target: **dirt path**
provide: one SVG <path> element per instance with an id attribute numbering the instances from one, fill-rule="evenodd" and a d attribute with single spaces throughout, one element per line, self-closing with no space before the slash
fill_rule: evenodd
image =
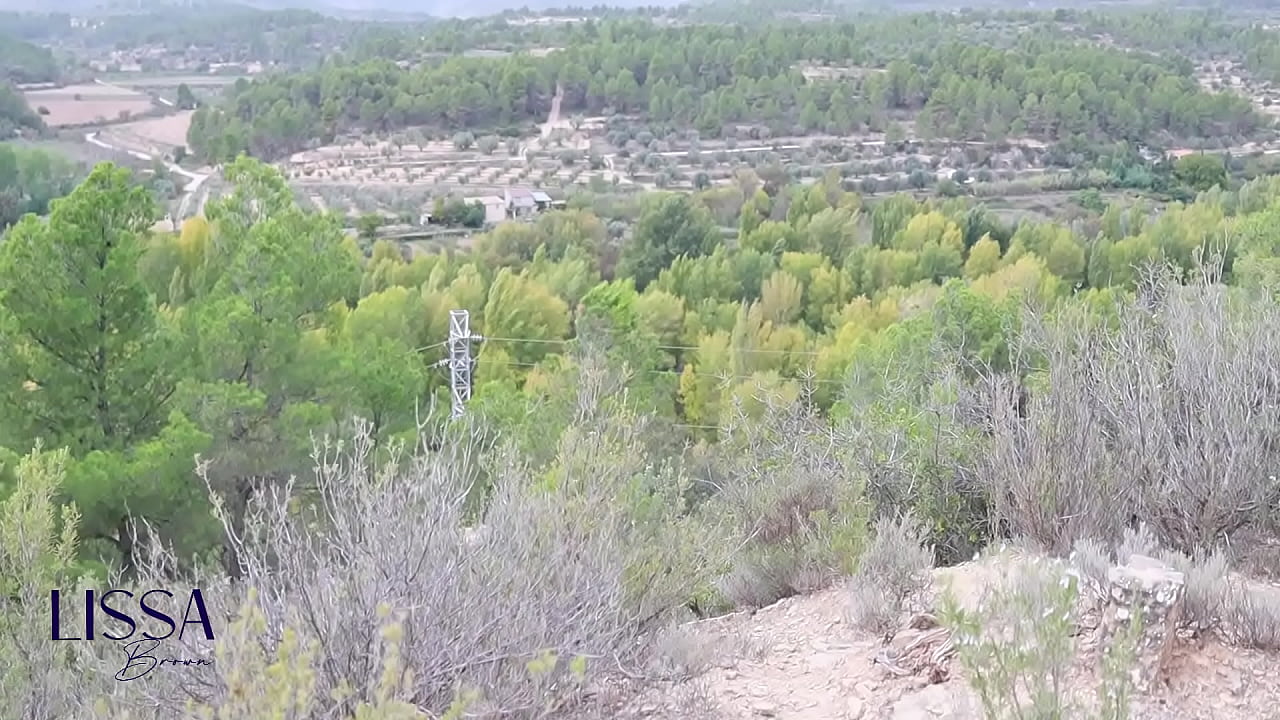
<path id="1" fill-rule="evenodd" d="M 778 717 L 788 720 L 830 720 L 863 718 L 868 702 L 883 688 L 870 661 L 876 646 L 875 641 L 850 630 L 841 616 L 840 592 L 834 590 L 807 597 L 785 600 L 746 619 L 729 622 L 719 628 L 709 624 L 698 632 L 744 633 L 746 646 L 762 650 L 759 655 L 738 661 L 730 668 L 715 668 L 705 676 L 709 692 L 724 718 Z"/>
<path id="2" fill-rule="evenodd" d="M 699 684 L 716 717 L 728 720 L 771 718 L 786 720 L 982 720 L 981 708 L 954 657 L 948 665 L 948 676 L 935 683 L 924 673 L 898 677 L 874 661 L 885 646 L 883 640 L 851 626 L 845 616 L 850 591 L 840 588 L 788 599 L 754 613 L 692 623 L 681 628 L 687 643 L 709 657 L 708 668 L 684 684 L 651 693 L 625 713 L 630 717 L 667 718 L 691 714 L 675 704 L 679 688 Z M 1133 720 L 1280 720 L 1280 673 L 1280 655 L 1229 647 L 1211 639 L 1186 640 L 1176 648 L 1167 687 L 1134 701 Z M 951 585 L 963 606 L 976 607 L 984 589 L 1000 582 L 989 560 L 935 572 L 935 593 Z M 1098 638 L 1088 631 L 1077 640 L 1078 659 L 1070 674 L 1071 685 L 1084 700 L 1095 697 Z M 889 643 L 895 649 L 926 632 L 903 629 Z"/>
<path id="3" fill-rule="evenodd" d="M 191 214 L 192 200 L 210 175 L 205 173 L 196 173 L 188 171 L 175 164 L 166 162 L 165 165 L 170 172 L 187 178 L 188 182 L 183 189 L 184 194 L 181 199 L 175 220 L 179 221 L 203 211 L 203 198 L 198 202 L 196 212 Z M 142 160 L 147 161 L 154 161 L 154 156 L 148 153 L 122 148 L 100 140 L 97 132 L 91 132 L 84 135 L 85 142 L 116 152 L 123 152 Z"/>
<path id="4" fill-rule="evenodd" d="M 551 108 L 546 122 L 539 126 L 539 137 L 531 139 L 519 148 L 519 157 L 525 161 L 528 151 L 542 150 L 556 131 L 573 132 L 571 122 L 561 119 L 561 105 L 563 98 L 564 90 L 562 85 L 557 84 L 556 93 L 552 100 Z M 573 143 L 575 147 L 580 146 L 585 147 L 589 146 L 589 142 L 584 137 L 581 142 Z"/>
<path id="5" fill-rule="evenodd" d="M 568 128 L 567 124 L 562 123 L 561 118 L 561 105 L 564 93 L 563 86 L 558 83 L 556 89 L 547 121 L 541 126 L 541 138 L 545 139 L 550 136 L 552 131 L 562 126 Z"/>

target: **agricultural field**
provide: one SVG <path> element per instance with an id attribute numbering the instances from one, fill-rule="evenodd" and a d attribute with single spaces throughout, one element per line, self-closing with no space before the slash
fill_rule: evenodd
<path id="1" fill-rule="evenodd" d="M 179 111 L 177 113 L 114 125 L 101 131 L 98 136 L 100 140 L 116 147 L 152 155 L 172 156 L 177 147 L 185 147 L 187 131 L 194 111 Z"/>
<path id="2" fill-rule="evenodd" d="M 205 87 L 221 88 L 233 84 L 244 75 L 198 74 L 150 74 L 122 73 L 102 78 L 120 86 L 139 88 L 175 88 L 184 83 L 193 89 Z"/>
<path id="3" fill-rule="evenodd" d="M 911 182 L 969 179 L 971 167 L 975 178 L 986 181 L 1007 180 L 1044 173 L 1045 144 L 1027 139 L 988 148 L 984 143 L 889 143 L 882 134 L 851 136 L 816 135 L 772 137 L 756 128 L 744 128 L 744 139 L 702 139 L 694 130 L 656 138 L 638 120 L 617 117 L 574 120 L 570 128 L 547 122 L 543 135 L 530 139 L 459 136 L 452 139 L 365 138 L 294 154 L 280 165 L 288 178 L 301 188 L 394 188 L 432 189 L 439 193 L 500 194 L 504 188 L 517 186 L 566 191 L 574 188 L 634 190 L 691 190 L 735 183 L 742 171 L 776 168 L 800 177 L 816 178 L 833 169 L 870 192 L 907 188 Z"/>
<path id="4" fill-rule="evenodd" d="M 1197 67 L 1196 78 L 1200 86 L 1209 92 L 1232 92 L 1248 98 L 1258 112 L 1275 119 L 1280 119 L 1280 88 L 1269 82 L 1253 78 L 1242 63 L 1226 58 L 1216 58 Z"/>
<path id="5" fill-rule="evenodd" d="M 166 74 L 124 73 L 110 76 L 109 82 L 124 87 L 131 88 L 155 97 L 165 104 L 175 104 L 179 101 L 178 88 L 185 84 L 196 99 L 202 102 L 214 102 L 230 86 L 240 79 L 249 77 L 244 75 L 202 74 Z"/>
<path id="6" fill-rule="evenodd" d="M 24 97 L 31 108 L 41 115 L 46 125 L 53 128 L 74 127 L 121 121 L 156 110 L 156 105 L 148 95 L 119 86 L 94 83 L 68 86 L 51 89 L 31 90 L 24 92 Z"/>

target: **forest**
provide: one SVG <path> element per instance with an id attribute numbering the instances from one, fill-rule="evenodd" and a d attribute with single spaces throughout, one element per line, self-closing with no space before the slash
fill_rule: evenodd
<path id="1" fill-rule="evenodd" d="M 0 32 L 0 80 L 16 83 L 39 83 L 55 81 L 60 74 L 58 64 L 49 50 L 18 39 L 4 32 Z"/>
<path id="2" fill-rule="evenodd" d="M 266 574 L 263 562 L 307 563 L 289 538 L 295 502 L 319 503 L 345 533 L 394 512 L 434 513 L 442 533 L 460 532 L 469 517 L 501 529 L 468 561 L 446 552 L 423 571 L 518 582 L 536 572 L 549 595 L 512 623 L 508 645 L 595 657 L 616 652 L 652 628 L 643 618 L 686 603 L 702 612 L 768 603 L 850 566 L 872 516 L 896 509 L 918 514 L 941 563 L 966 557 L 1013 526 L 1053 549 L 1120 531 L 1114 507 L 1092 509 L 1074 526 L 1041 525 L 1024 492 L 1049 493 L 1061 509 L 1081 508 L 1093 491 L 1015 470 L 1011 443 L 1035 442 L 1037 463 L 1076 463 L 1063 433 L 1122 433 L 1124 425 L 1093 426 L 1085 400 L 1120 411 L 1130 390 L 1101 384 L 1078 396 L 1084 372 L 1167 373 L 1161 402 L 1201 402 L 1201 413 L 1157 410 L 1172 434 L 1242 418 L 1273 340 L 1280 234 L 1280 180 L 1262 177 L 1227 191 L 1216 185 L 1185 205 L 1109 204 L 1088 225 L 1006 224 L 966 198 L 923 202 L 901 194 L 870 205 L 830 177 L 810 186 L 769 186 L 744 174 L 739 185 L 695 194 L 654 193 L 636 199 L 633 231 L 619 243 L 585 200 L 527 223 L 505 223 L 478 238 L 473 250 L 406 257 L 386 241 L 364 253 L 329 217 L 300 209 L 277 170 L 243 157 L 225 171 L 234 189 L 175 234 L 151 234 L 155 199 L 123 170 L 101 164 L 43 220 L 26 215 L 0 244 L 0 431 L 10 532 L 53 533 L 40 563 L 0 564 L 7 571 L 149 579 L 196 571 L 225 593 L 220 607 L 249 638 L 261 612 L 286 612 L 275 600 L 236 616 L 247 576 L 263 592 L 358 593 L 356 565 L 331 578 Z M 1212 473 L 1173 488 L 1159 474 L 1125 479 L 1124 502 L 1157 518 L 1161 541 L 1188 554 L 1224 532 L 1243 538 L 1274 521 L 1280 485 L 1244 469 L 1241 484 L 1191 516 L 1184 502 L 1213 486 Z M 438 365 L 452 309 L 468 309 L 479 341 L 472 400 L 464 420 L 448 420 L 446 381 Z M 1189 449 L 1172 440 L 1146 450 L 1202 474 L 1205 452 L 1267 466 L 1261 434 L 1280 419 L 1271 403 L 1243 438 Z M 466 679 L 502 705 L 541 691 L 538 678 L 494 674 L 477 660 L 490 641 L 456 644 Z M 424 677 L 404 687 L 354 692 L 351 706 L 403 699 L 440 710 L 460 699 L 450 683 Z M 317 647 L 329 664 L 307 698 L 361 674 L 353 645 L 334 638 Z M 217 679 L 201 700 L 232 714 L 239 692 L 275 697 L 251 675 Z M 435 535 L 412 542 L 393 532 L 380 538 L 379 563 L 396 563 L 462 536 Z M 101 697 L 88 717 L 113 717 L 143 701 L 126 690 L 84 686 Z M 317 640 L 327 637 L 326 621 L 369 632 L 368 620 L 271 617 Z M 622 584 L 586 630 L 564 603 L 599 601 L 610 576 Z M 145 702 L 175 703 L 193 689 L 170 680 Z M 580 529 L 572 509 L 590 506 L 602 524 Z M 408 653 L 424 668 L 431 641 L 416 637 Z M 41 654 L 40 674 L 65 672 L 58 655 Z M 489 622 L 497 606 L 458 616 L 458 622 Z M 240 663 L 278 662 L 239 645 Z M 47 679 L 22 672 L 20 685 L 35 694 Z M 1006 499 L 991 483 L 1031 482 Z M 724 239 L 717 224 L 736 215 L 737 238 Z M 561 551 L 545 556 L 539 533 L 552 533 Z M 1123 444 L 1094 462 L 1124 465 Z M 1077 414 L 1051 425 L 1035 421 L 1066 409 Z M 356 438 L 352 446 L 315 446 L 323 438 Z M 437 603 L 466 602 L 466 584 Z M 803 508 L 803 526 L 788 525 L 792 506 Z M 761 523 L 782 523 L 764 537 L 750 532 Z M 1206 344 L 1223 352 L 1209 357 L 1188 353 Z M 315 477 L 315 484 L 293 488 L 289 478 Z M 787 471 L 760 475 L 765 459 Z M 1226 384 L 1202 384 L 1207 371 Z"/>
<path id="3" fill-rule="evenodd" d="M 42 150 L 0 143 L 0 234 L 25 214 L 46 215 L 52 200 L 68 194 L 75 186 L 82 175 L 81 169 L 75 166 L 60 155 Z"/>
<path id="4" fill-rule="evenodd" d="M 919 112 L 920 134 L 965 139 L 995 139 L 1024 134 L 1052 141 L 1073 138 L 1128 141 L 1249 136 L 1263 123 L 1243 97 L 1202 92 L 1192 77 L 1190 60 L 1084 46 L 1057 30 L 1007 35 L 983 31 L 1004 42 L 978 49 L 950 20 L 914 16 L 861 23 L 830 23 L 800 28 L 779 23 L 753 28 L 701 25 L 667 28 L 639 19 L 600 21 L 566 31 L 563 51 L 541 58 L 519 54 L 503 59 L 458 57 L 423 62 L 408 70 L 384 59 L 355 63 L 337 57 L 315 71 L 238 84 L 221 104 L 200 110 L 189 133 L 190 147 L 210 160 L 229 160 L 244 151 L 269 160 L 356 129 L 379 132 L 424 125 L 440 128 L 512 128 L 544 119 L 557 85 L 564 90 L 563 110 L 584 113 L 647 113 L 651 119 L 717 136 L 727 126 L 751 121 L 781 132 L 793 130 L 833 133 L 883 132 L 892 113 Z M 795 67 L 804 62 L 884 69 L 841 80 L 808 83 Z"/>
<path id="5" fill-rule="evenodd" d="M 367 257 L 329 218 L 299 209 L 277 171 L 244 158 L 230 167 L 237 191 L 176 235 L 149 235 L 155 200 L 123 170 L 101 165 L 43 221 L 28 215 L 11 229 L 3 246 L 6 403 L 3 446 L 24 453 L 38 439 L 74 450 L 87 490 L 114 476 L 148 475 L 136 498 L 99 487 L 101 498 L 78 498 L 97 539 L 112 540 L 111 562 L 131 566 L 130 541 L 119 529 L 128 506 L 159 528 L 182 528 L 170 537 L 206 551 L 189 515 L 206 513 L 201 495 L 175 496 L 185 461 L 166 469 L 144 463 L 215 450 L 226 459 L 227 482 L 299 471 L 313 432 L 335 431 L 352 413 L 368 418 L 380 443 L 414 429 L 414 406 L 444 399 L 443 375 L 429 370 L 447 336 L 447 310 L 468 309 L 483 336 L 476 373 L 477 413 L 510 413 L 545 390 L 561 371 L 589 314 L 600 314 L 637 364 L 634 390 L 651 385 L 652 409 L 710 439 L 739 394 L 758 381 L 795 393 L 808 376 L 816 406 L 825 412 L 838 408 L 850 368 L 922 333 L 962 336 L 966 361 L 1007 371 L 1014 297 L 1100 308 L 1135 289 L 1143 261 L 1171 262 L 1183 273 L 1196 272 L 1208 252 L 1223 259 L 1228 281 L 1264 282 L 1270 268 L 1273 179 L 1259 179 L 1228 193 L 1216 188 L 1157 214 L 1141 204 L 1107 206 L 1088 228 L 1026 222 L 1011 228 L 966 199 L 921 202 L 901 194 L 868 206 L 831 176 L 813 186 L 768 188 L 757 179 L 692 195 L 661 193 L 640 198 L 631 237 L 619 244 L 590 206 L 549 213 L 533 224 L 505 223 L 478 238 L 472 252 L 417 256 L 409 263 L 385 240 Z M 65 318 L 99 322 L 87 309 L 104 282 L 111 291 L 107 334 L 79 329 Z M 77 216 L 110 207 L 110 232 L 78 230 Z M 38 154 L 19 154 L 13 175 L 27 189 Z M 38 258 L 72 249 L 84 257 L 54 266 Z M 738 239 L 724 242 L 717 223 L 736 215 Z M 120 365 L 96 368 L 96 346 Z M 84 413 L 84 397 L 97 397 L 98 412 Z"/>

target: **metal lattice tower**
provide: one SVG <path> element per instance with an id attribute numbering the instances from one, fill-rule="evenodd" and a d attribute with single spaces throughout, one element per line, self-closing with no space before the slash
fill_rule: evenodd
<path id="1" fill-rule="evenodd" d="M 483 339 L 472 335 L 469 328 L 469 312 L 465 310 L 451 310 L 450 317 L 447 364 L 450 372 L 452 406 L 451 417 L 456 419 L 464 414 L 466 404 L 471 398 L 473 361 L 471 355 L 471 341 Z"/>

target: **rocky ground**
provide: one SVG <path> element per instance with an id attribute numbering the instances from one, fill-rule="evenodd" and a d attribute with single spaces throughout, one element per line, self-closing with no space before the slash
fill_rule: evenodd
<path id="1" fill-rule="evenodd" d="M 785 720 L 980 720 L 984 715 L 954 656 L 935 667 L 928 660 L 940 656 L 950 633 L 921 622 L 921 630 L 905 627 L 886 640 L 856 629 L 847 621 L 848 588 L 836 588 L 812 595 L 790 598 L 758 611 L 686 624 L 671 640 L 673 657 L 682 658 L 688 678 L 647 695 L 626 714 L 636 717 L 675 718 L 779 718 Z M 1162 681 L 1153 691 L 1134 697 L 1132 717 L 1136 720 L 1280 720 L 1280 655 L 1236 648 L 1210 637 L 1190 638 L 1184 634 L 1177 641 Z M 932 610 L 943 587 L 950 587 L 962 606 L 974 607 L 1001 576 L 993 560 L 988 559 L 934 572 L 934 588 L 916 609 Z M 1077 660 L 1071 674 L 1074 694 L 1082 698 L 1095 697 L 1102 641 L 1098 630 L 1081 629 L 1076 640 Z M 896 657 L 908 668 L 907 658 L 925 659 L 909 674 L 892 670 L 882 660 Z"/>

